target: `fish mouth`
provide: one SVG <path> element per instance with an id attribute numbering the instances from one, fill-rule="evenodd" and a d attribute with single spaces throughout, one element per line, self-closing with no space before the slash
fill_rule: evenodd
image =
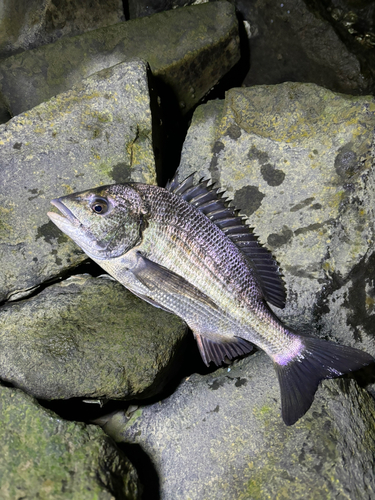
<path id="1" fill-rule="evenodd" d="M 52 205 L 53 205 L 60 211 L 62 215 L 55 212 L 48 212 L 47 214 L 52 221 L 56 223 L 57 222 L 62 222 L 66 223 L 68 222 L 74 226 L 77 227 L 81 225 L 79 221 L 67 207 L 57 198 L 50 201 Z"/>
<path id="2" fill-rule="evenodd" d="M 103 245 L 97 241 L 95 237 L 89 229 L 83 224 L 79 220 L 59 198 L 51 200 L 51 204 L 55 206 L 61 213 L 61 214 L 54 212 L 48 212 L 47 214 L 51 221 L 64 233 L 68 236 L 80 247 L 81 247 L 88 256 L 95 259 L 104 259 L 101 254 L 103 251 Z"/>

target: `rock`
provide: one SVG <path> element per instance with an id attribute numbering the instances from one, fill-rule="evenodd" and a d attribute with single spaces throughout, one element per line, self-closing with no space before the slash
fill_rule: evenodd
<path id="1" fill-rule="evenodd" d="M 372 398 L 352 380 L 325 381 L 319 389 L 312 407 L 305 416 L 292 427 L 285 427 L 280 415 L 280 398 L 277 379 L 270 360 L 264 353 L 258 353 L 230 366 L 205 376 L 194 374 L 184 381 L 173 395 L 163 401 L 138 409 L 130 418 L 120 411 L 109 417 L 103 427 L 106 432 L 119 442 L 128 444 L 129 451 L 137 445 L 150 457 L 150 464 L 143 471 L 144 477 L 151 477 L 154 467 L 160 481 L 161 500 L 203 499 L 208 500 L 284 498 L 304 499 L 343 498 L 370 499 L 375 495 L 374 485 L 373 454 L 375 447 L 375 404 Z M 145 493 L 153 490 L 154 485 L 145 485 Z"/>
<path id="2" fill-rule="evenodd" d="M 215 2 L 206 4 L 178 9 L 96 30 L 76 37 L 66 37 L 52 44 L 35 49 L 24 54 L 13 56 L 0 63 L 0 89 L 11 115 L 16 115 L 35 106 L 53 96 L 68 89 L 75 83 L 95 72 L 135 57 L 143 59 L 148 62 L 154 75 L 169 89 L 169 99 L 177 102 L 184 111 L 190 110 L 240 58 L 237 20 L 233 6 L 226 2 Z"/>
<path id="3" fill-rule="evenodd" d="M 11 0 L 4 0 L 0 14 L 0 60 L 13 54 L 55 41 L 63 36 L 76 35 L 87 31 L 124 21 L 123 9 L 121 0 L 97 0 L 86 2 L 79 0 L 63 0 L 58 2 L 51 0 L 31 0 L 19 3 Z"/>
<path id="4" fill-rule="evenodd" d="M 362 42 L 348 43 L 343 34 L 332 21 L 330 14 L 334 10 L 334 5 L 326 2 L 310 2 L 306 0 L 287 0 L 273 4 L 265 0 L 257 0 L 253 2 L 244 2 L 238 1 L 236 5 L 248 27 L 249 51 L 243 50 L 243 54 L 250 54 L 249 69 L 242 83 L 247 87 L 260 84 L 275 84 L 287 81 L 312 82 L 335 91 L 350 94 L 373 94 L 375 81 L 373 47 L 365 48 Z M 350 2 L 354 7 L 356 2 Z"/>
<path id="5" fill-rule="evenodd" d="M 0 234 L 1 244 L 0 263 L 2 271 L 0 278 L 0 300 L 20 298 L 41 283 L 76 265 L 86 258 L 82 251 L 50 222 L 46 214 L 51 209 L 50 200 L 65 194 L 115 182 L 135 181 L 153 184 L 155 180 L 155 169 L 152 145 L 152 125 L 145 63 L 134 60 L 102 71 L 83 81 L 70 91 L 61 94 L 0 126 L 0 153 L 2 160 L 2 168 L 0 174 Z"/>
<path id="6" fill-rule="evenodd" d="M 312 84 L 286 83 L 281 85 L 234 89 L 227 91 L 223 113 L 218 103 L 208 103 L 202 112 L 199 107 L 187 136 L 182 154 L 179 175 L 180 180 L 197 170 L 197 177 L 209 177 L 219 184 L 247 218 L 262 244 L 268 247 L 281 265 L 288 296 L 286 309 L 274 311 L 290 326 L 301 332 L 314 333 L 374 353 L 374 295 L 372 283 L 375 279 L 373 246 L 374 242 L 375 193 L 373 137 L 375 124 L 375 103 L 372 97 L 355 98 L 337 94 Z"/>
<path id="7" fill-rule="evenodd" d="M 211 163 L 216 136 L 224 108 L 224 100 L 212 100 L 203 105 L 198 106 L 193 115 L 191 123 L 183 145 L 178 173 L 181 180 L 186 176 L 196 171 L 200 174 L 196 177 L 210 176 L 208 169 Z"/>
<path id="8" fill-rule="evenodd" d="M 131 19 L 148 16 L 153 14 L 167 10 L 174 9 L 190 5 L 195 3 L 195 0 L 128 0 L 129 19 Z M 198 3 L 207 3 L 208 0 L 205 0 Z"/>
<path id="9" fill-rule="evenodd" d="M 156 308 L 137 298 L 117 282 L 109 279 L 78 275 L 48 287 L 30 299 L 4 305 L 0 310 L 0 378 L 39 398 L 46 399 L 88 398 L 109 399 L 126 399 L 154 395 L 166 383 L 172 362 L 186 332 L 186 324 L 175 316 Z"/>
<path id="10" fill-rule="evenodd" d="M 90 499 L 111 500 L 117 498 L 132 500 L 140 498 L 136 472 L 130 462 L 109 438 L 96 426 L 65 421 L 39 406 L 36 401 L 19 390 L 0 387 L 0 436 L 2 447 L 0 458 L 0 495 L 3 500 L 13 500 L 17 498 L 27 498 L 81 500 Z"/>

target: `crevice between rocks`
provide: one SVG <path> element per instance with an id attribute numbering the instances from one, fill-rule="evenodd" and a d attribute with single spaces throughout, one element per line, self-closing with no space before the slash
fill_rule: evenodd
<path id="1" fill-rule="evenodd" d="M 14 291 L 7 300 L 0 302 L 0 308 L 5 305 L 10 304 L 14 304 L 35 297 L 48 287 L 55 284 L 68 279 L 73 276 L 84 274 L 89 275 L 92 277 L 97 277 L 101 275 L 107 275 L 103 269 L 90 259 L 86 259 L 77 266 L 67 269 L 36 286 L 27 290 Z"/>

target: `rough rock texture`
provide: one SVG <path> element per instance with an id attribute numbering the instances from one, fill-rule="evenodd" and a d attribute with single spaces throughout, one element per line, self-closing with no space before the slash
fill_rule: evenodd
<path id="1" fill-rule="evenodd" d="M 36 401 L 19 390 L 0 387 L 0 437 L 1 443 L 0 466 L 0 495 L 2 500 L 27 499 L 37 498 L 41 500 L 57 499 L 84 500 L 114 500 L 112 499 L 133 500 L 139 499 L 139 492 L 136 471 L 126 458 L 99 428 L 62 420 L 52 413 L 41 408 Z"/>
<path id="2" fill-rule="evenodd" d="M 49 45 L 8 58 L 0 64 L 0 88 L 12 116 L 33 107 L 54 95 L 67 90 L 75 83 L 95 72 L 123 61 L 138 57 L 148 62 L 154 75 L 173 91 L 174 97 L 184 111 L 191 109 L 208 91 L 239 59 L 239 44 L 237 20 L 233 6 L 226 2 L 214 2 L 212 3 L 178 9 L 92 31 L 76 37 L 67 37 Z"/>
<path id="3" fill-rule="evenodd" d="M 373 46 L 366 49 L 360 41 L 355 45 L 346 43 L 342 33 L 338 33 L 332 24 L 327 7 L 331 6 L 330 13 L 334 10 L 336 2 L 325 2 L 306 0 L 286 0 L 282 2 L 270 2 L 266 0 L 257 0 L 250 2 L 243 0 L 236 0 L 236 7 L 248 24 L 250 67 L 243 83 L 246 87 L 259 84 L 275 84 L 286 81 L 312 82 L 338 92 L 357 94 L 373 93 L 375 81 Z M 349 2 L 355 7 L 366 2 Z"/>
<path id="4" fill-rule="evenodd" d="M 11 0 L 3 0 L 0 7 L 0 59 L 22 51 L 31 49 L 54 41 L 63 36 L 80 34 L 86 31 L 117 23 L 124 20 L 122 0 L 90 0 L 90 2 L 79 0 L 29 0 L 25 2 L 15 2 Z"/>
<path id="5" fill-rule="evenodd" d="M 51 208 L 50 199 L 98 185 L 130 181 L 155 183 L 154 156 L 152 146 L 152 131 L 146 68 L 144 62 L 134 61 L 105 70 L 83 81 L 70 91 L 61 94 L 0 126 L 0 155 L 2 164 L 0 170 L 0 265 L 2 270 L 0 278 L 0 301 L 9 298 L 18 298 L 26 291 L 82 261 L 85 257 L 82 251 L 50 222 L 46 214 Z"/>
<path id="6" fill-rule="evenodd" d="M 140 445 L 150 458 L 149 470 L 144 473 L 152 477 L 152 466 L 156 470 L 160 483 L 160 499 L 165 500 L 201 500 L 224 500 L 305 499 L 372 499 L 375 493 L 374 484 L 373 455 L 375 447 L 375 403 L 365 390 L 359 388 L 354 381 L 331 381 L 323 383 L 309 412 L 294 426 L 286 427 L 281 419 L 278 383 L 270 360 L 261 352 L 233 365 L 229 370 L 225 368 L 205 376 L 195 374 L 182 383 L 175 393 L 164 401 L 138 409 L 130 419 L 120 412 L 111 415 L 103 429 L 118 441 Z"/>
<path id="7" fill-rule="evenodd" d="M 0 378 L 39 398 L 52 399 L 77 397 L 107 399 L 122 399 L 154 395 L 166 381 L 171 362 L 186 332 L 186 324 L 175 316 L 153 307 L 133 295 L 117 282 L 107 278 L 93 278 L 87 275 L 77 275 L 57 284 L 48 287 L 34 297 L 15 303 L 10 303 L 0 308 Z"/>
<path id="8" fill-rule="evenodd" d="M 179 174 L 181 179 L 196 170 L 198 177 L 209 177 L 218 183 L 247 217 L 259 238 L 274 254 L 281 266 L 288 294 L 287 307 L 275 312 L 292 327 L 310 333 L 314 332 L 349 345 L 364 349 L 374 355 L 374 300 L 375 258 L 373 253 L 375 194 L 373 137 L 375 124 L 375 100 L 371 97 L 354 98 L 334 93 L 312 84 L 285 83 L 275 86 L 261 86 L 245 89 L 231 89 L 227 94 L 222 112 L 219 103 L 208 103 L 205 111 L 197 110 L 183 149 Z M 213 129 L 219 119 L 220 125 Z"/>

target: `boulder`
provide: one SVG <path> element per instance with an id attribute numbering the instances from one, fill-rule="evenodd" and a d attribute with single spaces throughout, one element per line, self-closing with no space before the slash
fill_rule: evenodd
<path id="1" fill-rule="evenodd" d="M 373 459 L 375 444 L 375 402 L 365 390 L 358 387 L 354 380 L 324 381 L 309 412 L 292 427 L 286 427 L 280 416 L 280 397 L 277 379 L 270 359 L 262 352 L 205 376 L 194 374 L 183 381 L 174 394 L 163 401 L 133 410 L 133 414 L 117 412 L 101 420 L 104 430 L 117 441 L 124 444 L 129 453 L 139 447 L 150 459 L 139 468 L 140 476 L 152 478 L 157 475 L 158 481 L 144 485 L 146 498 L 153 498 L 152 493 L 159 486 L 161 500 L 215 500 L 244 499 L 261 500 L 268 498 L 319 499 L 342 498 L 371 499 L 375 495 Z"/>
<path id="2" fill-rule="evenodd" d="M 98 71 L 116 64 L 137 57 L 148 62 L 153 73 L 168 90 L 170 100 L 176 101 L 184 112 L 190 110 L 240 58 L 239 48 L 238 27 L 234 8 L 230 3 L 221 1 L 173 10 L 88 32 L 75 37 L 65 37 L 56 42 L 19 55 L 12 56 L 0 63 L 0 89 L 10 114 L 14 116 L 35 106 L 55 95 L 69 89 L 73 84 Z"/>
<path id="3" fill-rule="evenodd" d="M 71 90 L 61 94 L 0 126 L 0 153 L 2 160 L 2 167 L 0 171 L 0 234 L 1 244 L 0 263 L 2 271 L 0 278 L 0 300 L 21 298 L 41 283 L 61 273 L 83 261 L 86 257 L 78 247 L 61 233 L 47 217 L 51 199 L 70 193 L 87 189 L 95 186 L 130 181 L 155 183 L 155 168 L 152 144 L 152 130 L 146 69 L 142 61 L 132 61 L 104 70 L 84 80 Z"/>
<path id="4" fill-rule="evenodd" d="M 293 0 L 271 3 L 267 0 L 257 0 L 250 2 L 236 2 L 242 18 L 247 22 L 248 48 L 243 50 L 248 63 L 247 73 L 243 80 L 243 85 L 247 87 L 262 84 L 275 84 L 286 81 L 311 82 L 338 92 L 354 95 L 373 94 L 375 78 L 374 67 L 373 33 L 362 33 L 362 38 L 357 40 L 354 32 L 351 36 L 347 31 L 354 9 L 363 13 L 357 20 L 356 27 L 359 31 L 366 30 L 365 26 L 371 23 L 372 14 L 365 10 L 372 7 L 364 2 L 339 2 L 331 5 L 323 1 Z M 346 30 L 341 29 L 335 21 L 338 12 L 343 12 L 343 25 L 346 20 Z"/>
<path id="5" fill-rule="evenodd" d="M 168 379 L 172 363 L 185 335 L 186 329 L 185 323 L 175 316 L 156 308 L 137 298 L 117 282 L 107 277 L 95 278 L 88 275 L 76 275 L 57 284 L 51 285 L 29 299 L 9 303 L 0 308 L 0 378 L 41 399 L 93 398 L 98 399 L 126 399 L 153 395 L 161 389 Z"/>
<path id="6" fill-rule="evenodd" d="M 129 461 L 110 439 L 96 426 L 66 421 L 40 406 L 34 399 L 17 389 L 0 386 L 0 437 L 2 448 L 0 456 L 0 495 L 3 500 L 13 500 L 17 498 L 30 498 L 68 500 L 111 500 L 115 498 L 134 500 L 141 498 L 136 471 Z"/>
<path id="7" fill-rule="evenodd" d="M 11 0 L 3 0 L 0 12 L 0 60 L 13 54 L 55 41 L 63 36 L 79 34 L 94 29 L 114 24 L 124 20 L 122 0 L 94 0 L 90 2 L 83 2 L 79 0 L 61 0 L 57 2 L 52 0 L 31 0 L 19 3 Z"/>

